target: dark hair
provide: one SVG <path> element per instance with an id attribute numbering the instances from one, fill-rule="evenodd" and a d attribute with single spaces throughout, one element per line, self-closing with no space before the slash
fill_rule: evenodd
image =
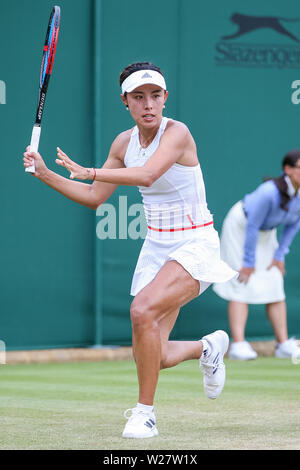
<path id="1" fill-rule="evenodd" d="M 298 160 L 300 160 L 300 149 L 293 149 L 295 150 L 290 150 L 285 156 L 282 161 L 282 169 L 286 165 L 293 167 L 295 167 L 297 163 Z"/>
<path id="2" fill-rule="evenodd" d="M 286 211 L 288 211 L 287 205 L 291 198 L 288 193 L 288 187 L 285 178 L 285 173 L 282 173 L 282 175 L 276 178 L 268 177 L 264 177 L 263 180 L 265 182 L 269 180 L 272 180 L 280 193 L 281 198 L 281 202 L 280 207 Z M 289 151 L 284 157 L 282 161 L 282 166 L 283 170 L 286 165 L 291 167 L 295 167 L 299 159 L 300 161 L 300 149 L 295 149 Z"/>
<path id="3" fill-rule="evenodd" d="M 125 79 L 131 75 L 133 73 L 140 70 L 153 70 L 159 72 L 162 76 L 163 74 L 160 68 L 149 62 L 136 62 L 132 64 L 131 64 L 124 68 L 124 69 L 120 75 L 120 79 L 119 81 L 121 86 Z"/>

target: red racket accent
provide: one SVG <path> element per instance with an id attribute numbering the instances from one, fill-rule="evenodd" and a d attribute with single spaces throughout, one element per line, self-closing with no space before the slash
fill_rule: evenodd
<path id="1" fill-rule="evenodd" d="M 55 53 L 56 53 L 57 41 L 59 32 L 59 28 L 55 28 L 55 37 L 53 42 L 52 55 L 52 56 L 49 63 L 50 64 L 50 68 L 49 73 L 51 76 L 54 61 Z"/>
<path id="2" fill-rule="evenodd" d="M 53 54 L 55 42 L 55 37 L 57 41 L 56 30 L 56 29 L 54 26 L 49 49 L 49 55 L 47 67 L 46 72 L 46 74 L 51 74 L 51 71 L 49 70 L 52 70 L 54 59 L 55 54 Z"/>

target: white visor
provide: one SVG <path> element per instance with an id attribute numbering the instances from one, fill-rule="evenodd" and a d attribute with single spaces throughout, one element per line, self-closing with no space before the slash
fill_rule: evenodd
<path id="1" fill-rule="evenodd" d="M 134 72 L 126 78 L 122 84 L 122 94 L 129 93 L 131 92 L 140 86 L 147 84 L 152 84 L 156 85 L 165 90 L 166 90 L 166 83 L 164 78 L 159 72 L 152 70 L 140 70 L 135 72 Z"/>

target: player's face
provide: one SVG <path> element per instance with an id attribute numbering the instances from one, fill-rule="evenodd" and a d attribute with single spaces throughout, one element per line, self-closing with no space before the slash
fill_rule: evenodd
<path id="1" fill-rule="evenodd" d="M 132 92 L 127 94 L 126 98 L 126 103 L 128 106 L 132 116 L 136 123 L 142 126 L 150 127 L 159 125 L 161 120 L 163 108 L 169 93 L 156 85 L 148 84 L 139 87 Z"/>

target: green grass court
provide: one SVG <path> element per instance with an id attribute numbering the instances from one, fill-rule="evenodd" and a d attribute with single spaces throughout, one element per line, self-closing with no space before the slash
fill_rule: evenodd
<path id="1" fill-rule="evenodd" d="M 222 395 L 215 401 L 208 400 L 204 395 L 202 385 L 202 375 L 195 360 L 161 372 L 156 401 L 156 414 L 160 436 L 149 440 L 126 440 L 121 437 L 125 420 L 123 413 L 125 409 L 135 406 L 137 399 L 137 390 L 135 364 L 130 361 L 11 365 L 0 365 L 0 449 L 99 450 L 161 450 L 268 449 L 279 450 L 300 449 L 300 365 L 294 365 L 288 360 L 267 357 L 244 363 L 227 360 L 227 382 Z"/>

